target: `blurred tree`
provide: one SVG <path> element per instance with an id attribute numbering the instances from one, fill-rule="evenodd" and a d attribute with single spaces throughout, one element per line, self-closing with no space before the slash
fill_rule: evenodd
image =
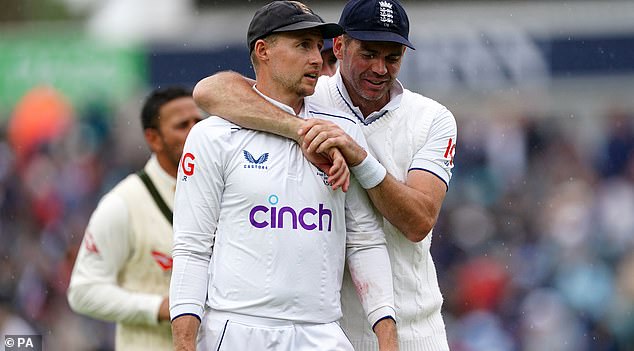
<path id="1" fill-rule="evenodd" d="M 0 11 L 0 23 L 7 22 L 46 21 L 66 20 L 74 18 L 63 3 L 53 0 L 4 0 L 2 6 L 2 11 Z"/>

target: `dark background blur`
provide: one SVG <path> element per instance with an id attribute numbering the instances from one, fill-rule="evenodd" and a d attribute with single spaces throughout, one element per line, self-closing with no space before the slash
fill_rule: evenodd
<path id="1" fill-rule="evenodd" d="M 444 314 L 452 351 L 599 351 L 634 350 L 634 1 L 552 1 L 403 1 L 411 21 L 410 39 L 417 49 L 407 51 L 399 77 L 406 87 L 442 102 L 455 114 L 458 124 L 458 144 L 454 174 L 431 245 L 444 297 Z M 246 28 L 256 8 L 268 1 L 78 0 L 4 0 L 0 20 L 0 334 L 43 334 L 46 350 L 111 350 L 113 325 L 77 316 L 69 310 L 64 294 L 86 223 L 99 198 L 123 177 L 142 166 L 149 154 L 142 137 L 139 120 L 140 103 L 151 88 L 178 83 L 192 88 L 198 80 L 217 71 L 231 69 L 252 76 L 245 41 Z M 345 1 L 305 1 L 325 19 L 336 22 Z"/>

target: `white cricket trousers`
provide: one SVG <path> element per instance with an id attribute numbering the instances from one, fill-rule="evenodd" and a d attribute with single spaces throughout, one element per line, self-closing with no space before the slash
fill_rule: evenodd
<path id="1" fill-rule="evenodd" d="M 309 323 L 302 323 L 284 320 L 257 317 L 213 310 L 208 308 L 204 314 L 198 335 L 197 351 L 265 351 L 269 350 L 286 351 L 354 351 L 353 347 L 337 322 L 323 324 Z"/>

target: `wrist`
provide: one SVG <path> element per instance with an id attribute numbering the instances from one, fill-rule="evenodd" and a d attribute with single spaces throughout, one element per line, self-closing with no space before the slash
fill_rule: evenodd
<path id="1" fill-rule="evenodd" d="M 395 321 L 392 316 L 387 316 L 374 323 L 373 330 L 378 340 L 379 344 L 379 350 L 398 350 L 398 334 Z"/>
<path id="2" fill-rule="evenodd" d="M 287 130 L 285 137 L 292 139 L 300 145 L 303 141 L 304 135 L 300 135 L 299 131 L 304 128 L 305 124 L 306 124 L 306 120 L 299 117 L 295 117 L 289 120 L 286 124 Z"/>
<path id="3" fill-rule="evenodd" d="M 347 162 L 349 167 L 354 167 L 360 165 L 369 155 L 369 154 L 366 150 L 359 146 L 358 151 L 356 150 L 352 153 L 351 154 L 359 158 L 353 159 L 346 158 L 346 162 Z"/>
<path id="4" fill-rule="evenodd" d="M 367 190 L 373 188 L 382 182 L 387 175 L 387 171 L 384 166 L 381 165 L 380 162 L 369 153 L 367 155 L 363 161 L 357 165 L 349 168 L 359 182 L 362 187 Z"/>
<path id="5" fill-rule="evenodd" d="M 372 327 L 372 330 L 376 333 L 382 330 L 390 329 L 395 328 L 396 322 L 393 316 L 389 315 L 387 315 L 377 320 Z"/>

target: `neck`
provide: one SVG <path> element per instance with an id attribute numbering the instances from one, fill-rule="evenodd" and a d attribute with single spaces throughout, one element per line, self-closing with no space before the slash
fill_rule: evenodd
<path id="1" fill-rule="evenodd" d="M 175 165 L 171 162 L 167 156 L 159 154 L 156 154 L 156 158 L 158 162 L 160 167 L 167 173 L 174 178 L 176 178 L 178 169 L 177 165 Z"/>
<path id="2" fill-rule="evenodd" d="M 295 114 L 299 114 L 303 106 L 304 101 L 304 97 L 296 94 L 290 93 L 283 87 L 278 86 L 274 84 L 268 84 L 262 83 L 258 81 L 256 84 L 256 88 L 263 94 L 270 98 L 286 105 L 290 107 L 294 110 Z"/>

